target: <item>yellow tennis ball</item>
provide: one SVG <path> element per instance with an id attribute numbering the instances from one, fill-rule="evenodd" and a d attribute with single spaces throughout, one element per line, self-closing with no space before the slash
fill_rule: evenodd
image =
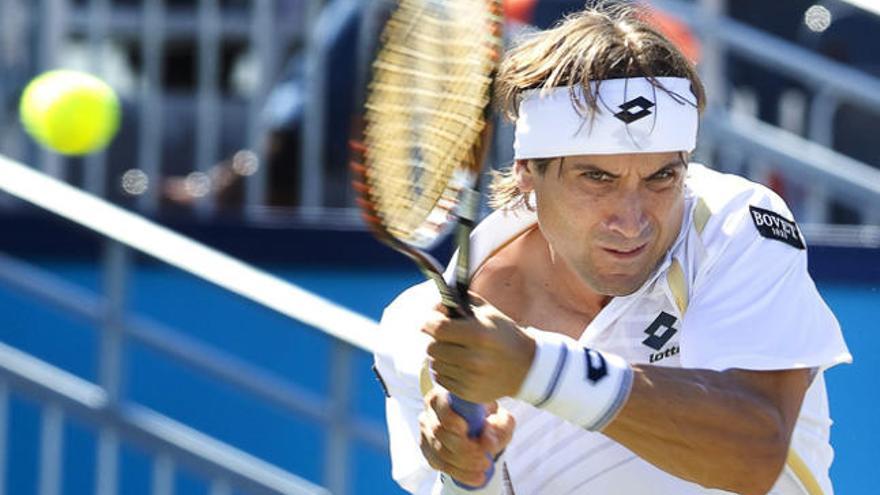
<path id="1" fill-rule="evenodd" d="M 86 73 L 69 70 L 54 70 L 39 75 L 28 84 L 21 97 L 19 109 L 21 122 L 26 130 L 37 142 L 50 149 L 65 155 L 82 155 L 98 151 L 107 146 L 118 130 L 120 118 L 119 100 L 111 87 L 98 78 Z"/>

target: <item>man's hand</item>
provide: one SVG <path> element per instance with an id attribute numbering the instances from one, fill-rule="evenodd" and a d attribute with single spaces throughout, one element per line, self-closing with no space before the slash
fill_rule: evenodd
<path id="1" fill-rule="evenodd" d="M 473 486 L 478 486 L 484 483 L 485 471 L 489 468 L 491 460 L 504 450 L 510 441 L 515 427 L 515 420 L 509 412 L 493 403 L 485 405 L 488 413 L 482 435 L 478 438 L 467 438 L 467 422 L 452 410 L 448 401 L 449 393 L 436 386 L 425 397 L 425 409 L 419 417 L 420 431 L 420 447 L 424 457 L 432 468 L 445 473 L 462 483 Z"/>
<path id="2" fill-rule="evenodd" d="M 474 297 L 477 306 L 473 307 L 474 317 L 454 318 L 447 316 L 443 307 L 439 305 L 422 330 L 433 338 L 427 349 L 435 381 L 451 392 L 468 401 L 479 403 L 488 403 L 503 397 L 515 395 L 519 390 L 530 368 L 535 352 L 535 342 L 514 322 L 495 307 Z"/>

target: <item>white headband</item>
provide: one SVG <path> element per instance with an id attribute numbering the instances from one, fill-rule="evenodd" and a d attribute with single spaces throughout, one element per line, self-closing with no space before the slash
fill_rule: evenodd
<path id="1" fill-rule="evenodd" d="M 645 78 L 613 79 L 602 81 L 598 95 L 599 111 L 592 120 L 579 114 L 573 105 L 569 88 L 553 88 L 549 90 L 533 90 L 526 92 L 519 107 L 514 148 L 516 160 L 588 154 L 610 154 L 689 151 L 695 149 L 698 125 L 698 111 L 695 97 L 689 80 L 684 78 L 661 77 L 655 79 L 672 94 L 655 87 Z M 582 88 L 576 87 L 576 97 L 582 99 Z"/>

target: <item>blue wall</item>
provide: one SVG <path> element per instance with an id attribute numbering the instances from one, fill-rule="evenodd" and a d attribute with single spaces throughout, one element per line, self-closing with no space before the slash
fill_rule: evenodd
<path id="1" fill-rule="evenodd" d="M 132 310 L 274 373 L 310 391 L 326 396 L 330 387 L 327 378 L 331 338 L 175 269 L 153 265 L 139 267 L 131 278 L 129 305 Z M 315 423 L 263 403 L 259 399 L 225 385 L 131 341 L 126 346 L 125 398 L 145 405 L 310 480 L 321 484 L 324 434 Z M 96 381 L 98 340 L 96 328 L 26 299 L 0 285 L 0 340 L 48 361 L 87 380 Z M 418 280 L 417 272 L 331 268 L 287 269 L 271 271 L 369 316 L 379 318 L 381 309 L 400 289 Z M 36 481 L 39 409 L 29 398 L 15 394 L 12 406 L 11 438 L 8 493 L 33 493 Z M 96 435 L 91 425 L 72 420 L 65 429 L 65 494 L 93 492 Z M 391 480 L 387 452 L 357 442 L 352 448 L 352 494 L 402 493 Z M 353 411 L 384 425 L 384 398 L 370 370 L 371 356 L 358 350 L 355 357 Z M 149 493 L 150 456 L 134 447 L 125 450 L 121 493 Z M 96 292 L 100 288 L 99 272 L 93 263 L 44 261 L 39 263 L 67 281 Z M 208 488 L 195 474 L 185 472 L 178 480 L 179 493 L 203 493 Z"/>
<path id="2" fill-rule="evenodd" d="M 131 309 L 323 395 L 328 392 L 327 372 L 330 338 L 174 269 L 156 265 L 142 265 L 133 273 L 128 300 Z M 307 419 L 294 417 L 244 393 L 227 387 L 139 345 L 128 343 L 125 382 L 126 396 L 320 484 L 324 438 L 318 427 Z M 880 300 L 878 285 L 825 282 L 818 285 L 840 320 L 857 363 L 829 370 L 827 376 L 834 419 L 833 441 L 838 455 L 832 471 L 838 493 L 863 493 L 880 483 L 880 474 L 873 468 L 872 448 L 880 438 L 873 423 L 880 409 L 880 401 L 868 389 L 880 374 L 880 361 L 873 352 L 880 344 L 873 322 Z M 0 286 L 0 341 L 13 345 L 93 382 L 97 374 L 97 331 L 86 324 L 31 302 Z M 374 319 L 399 290 L 420 280 L 418 273 L 407 268 L 333 268 L 286 266 L 268 270 Z M 12 407 L 8 493 L 32 493 L 36 484 L 39 407 L 24 396 L 15 395 Z M 95 433 L 91 426 L 72 420 L 66 426 L 65 494 L 91 493 L 94 485 Z M 352 494 L 402 494 L 390 479 L 387 453 L 364 445 L 354 445 L 351 462 L 353 467 Z M 384 415 L 382 395 L 369 370 L 371 357 L 358 351 L 354 373 L 355 389 L 352 409 L 382 423 Z M 130 445 L 123 451 L 122 494 L 149 494 L 150 456 Z M 41 260 L 41 265 L 64 279 L 96 293 L 100 287 L 100 275 L 94 263 Z M 182 472 L 176 481 L 179 493 L 207 493 L 207 485 L 194 473 Z"/>

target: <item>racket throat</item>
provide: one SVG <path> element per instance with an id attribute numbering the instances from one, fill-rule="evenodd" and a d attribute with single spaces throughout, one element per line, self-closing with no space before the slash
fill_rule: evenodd
<path id="1" fill-rule="evenodd" d="M 478 188 L 478 177 L 476 187 L 467 187 L 462 190 L 458 210 L 458 223 L 455 234 L 456 238 L 456 244 L 459 250 L 454 270 L 454 289 L 467 315 L 472 314 L 469 294 L 471 258 L 471 247 L 470 236 L 475 226 L 481 197 Z"/>
<path id="2" fill-rule="evenodd" d="M 422 270 L 425 276 L 434 282 L 437 287 L 440 294 L 442 304 L 450 311 L 450 315 L 457 317 L 467 316 L 472 314 L 470 308 L 469 299 L 467 296 L 467 285 L 457 284 L 453 287 L 448 284 L 443 277 L 442 274 L 428 270 Z"/>
<path id="3" fill-rule="evenodd" d="M 380 239 L 396 250 L 404 254 L 415 262 L 417 266 L 426 278 L 434 282 L 441 296 L 441 303 L 450 310 L 451 315 L 460 316 L 472 314 L 467 296 L 467 284 L 466 280 L 462 291 L 461 283 L 456 283 L 453 288 L 445 280 L 442 267 L 432 255 L 411 247 L 389 235 L 382 235 Z M 464 294 L 465 298 L 460 297 Z"/>
<path id="4" fill-rule="evenodd" d="M 473 222 L 465 219 L 461 219 L 456 232 L 456 243 L 459 248 L 454 271 L 454 280 L 453 287 L 449 291 L 454 292 L 457 299 L 465 310 L 465 314 L 471 314 L 470 307 L 469 284 L 470 286 L 470 244 L 469 239 L 473 226 Z"/>

